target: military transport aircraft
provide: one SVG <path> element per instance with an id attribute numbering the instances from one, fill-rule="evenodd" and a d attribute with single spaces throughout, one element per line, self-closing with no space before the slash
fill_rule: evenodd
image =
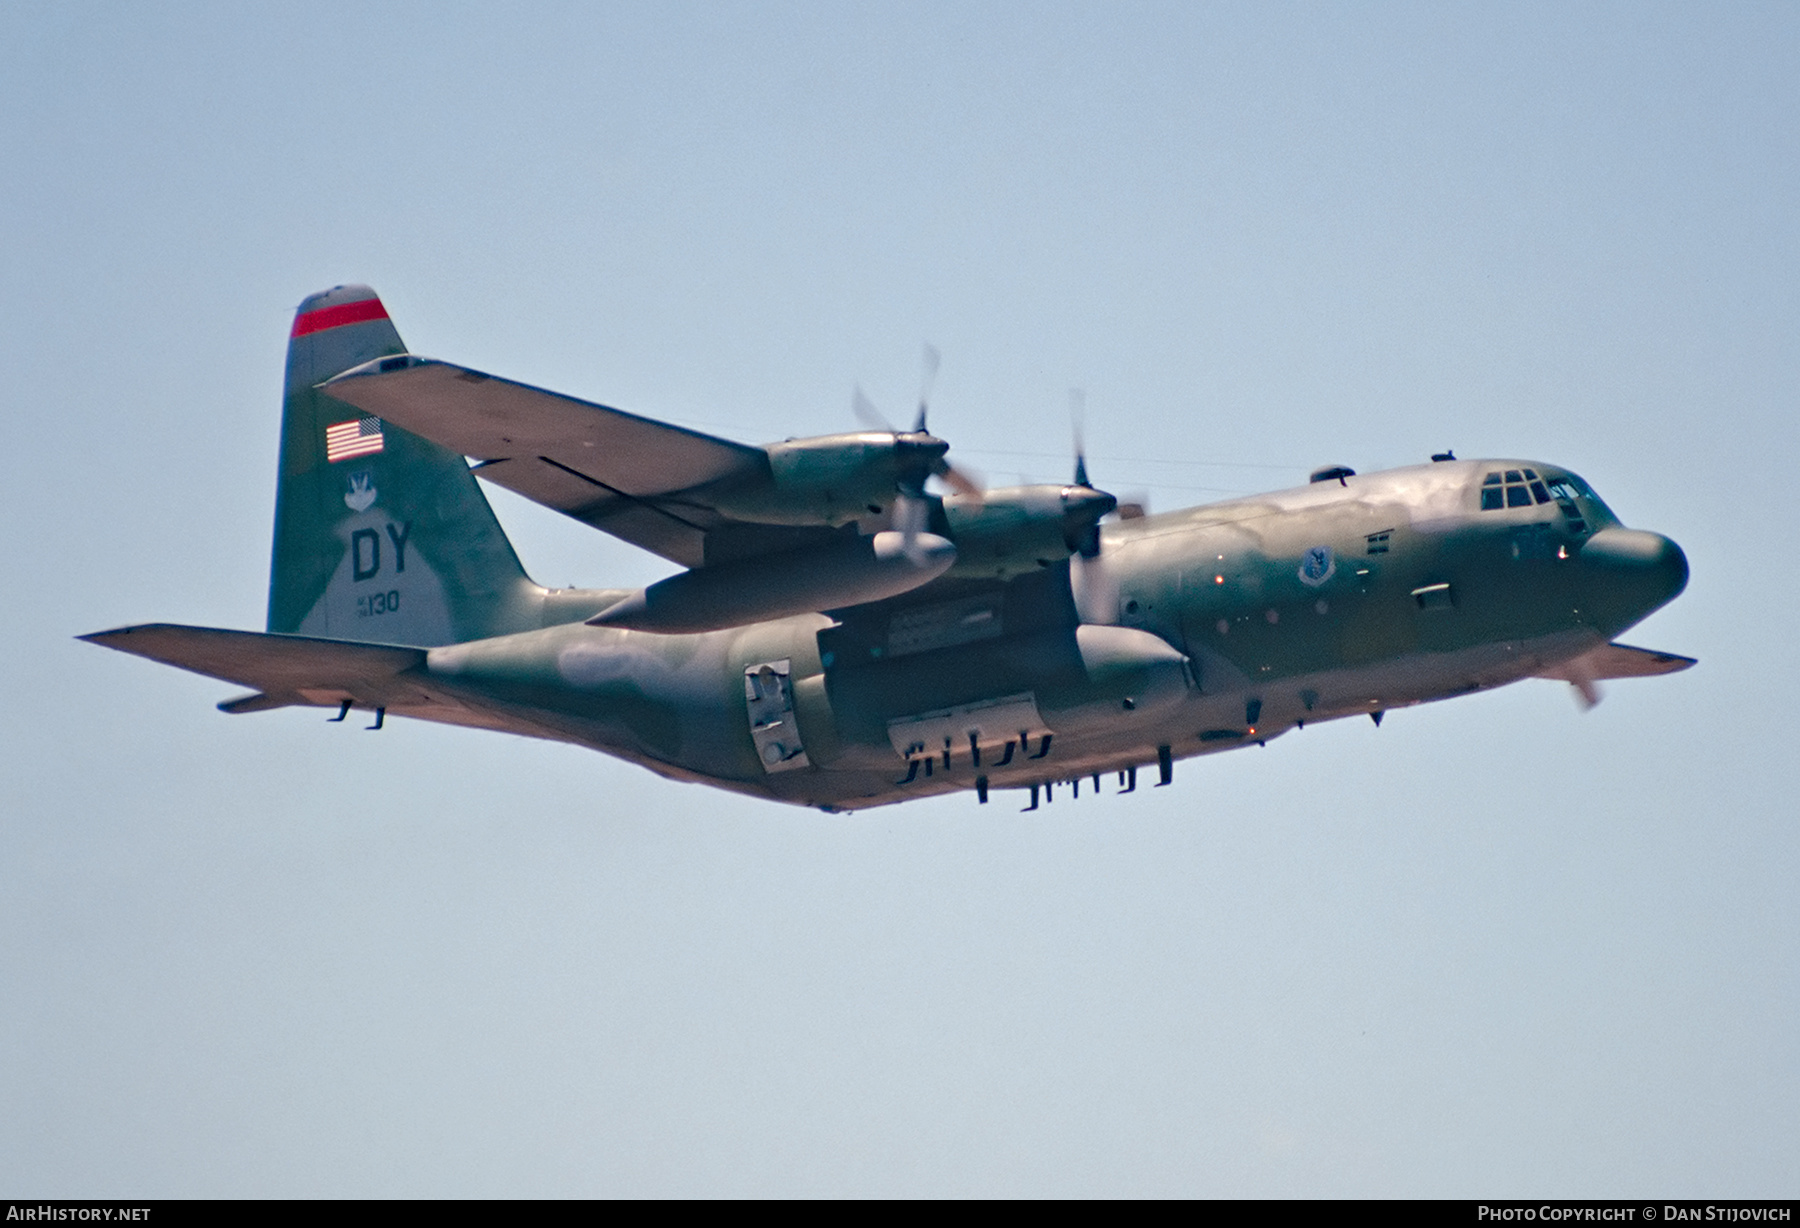
<path id="1" fill-rule="evenodd" d="M 1329 466 L 1300 488 L 1151 516 L 1092 486 L 1079 458 L 1071 484 L 982 489 L 954 468 L 925 424 L 747 446 L 408 352 L 374 291 L 348 284 L 305 299 L 290 334 L 266 634 L 155 623 L 96 633 L 86 640 L 252 688 L 218 706 L 232 714 L 303 705 L 372 712 L 374 730 L 396 714 L 577 743 L 675 778 L 838 812 L 959 790 L 1028 789 L 1030 810 L 1062 784 L 1136 788 L 1142 766 L 1169 784 L 1175 759 L 1258 744 L 1310 722 L 1365 716 L 1541 676 L 1569 681 L 1591 705 L 1601 679 L 1674 672 L 1694 661 L 1612 641 L 1684 589 L 1688 561 L 1669 538 L 1624 527 L 1581 477 L 1541 460 L 1453 458 L 1370 475 Z M 642 590 L 544 589 L 528 579 L 480 489 L 477 476 L 660 555 L 686 569 Z"/>

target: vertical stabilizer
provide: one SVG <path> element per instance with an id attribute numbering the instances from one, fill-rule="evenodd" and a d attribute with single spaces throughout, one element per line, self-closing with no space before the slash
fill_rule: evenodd
<path id="1" fill-rule="evenodd" d="M 406 351 L 379 298 L 368 286 L 345 285 L 311 296 L 297 310 L 289 342 L 267 630 L 303 634 L 342 640 L 423 646 L 460 642 L 537 626 L 542 592 L 527 577 L 463 457 L 322 394 L 315 386 L 346 369 Z"/>

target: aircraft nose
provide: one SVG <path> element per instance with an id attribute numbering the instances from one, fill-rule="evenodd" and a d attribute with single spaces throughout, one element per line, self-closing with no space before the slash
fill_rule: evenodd
<path id="1" fill-rule="evenodd" d="M 1648 531 L 1609 527 L 1594 534 L 1582 547 L 1580 557 L 1586 567 L 1641 607 L 1640 617 L 1670 601 L 1684 589 L 1689 577 L 1688 560 L 1679 545 L 1665 536 Z"/>

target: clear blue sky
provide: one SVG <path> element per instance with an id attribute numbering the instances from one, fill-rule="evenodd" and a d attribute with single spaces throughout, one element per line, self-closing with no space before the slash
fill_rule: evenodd
<path id="1" fill-rule="evenodd" d="M 1793 1196 L 1800 1145 L 1800 850 L 1794 794 L 1796 371 L 1800 10 L 1789 4 L 305 6 L 12 4 L 0 12 L 0 347 L 9 434 L 0 626 L 0 1191 L 10 1195 L 980 1194 Z M 302 710 L 228 719 L 211 706 L 232 688 L 75 643 L 75 634 L 142 620 L 262 626 L 284 335 L 300 297 L 349 279 L 377 286 L 412 349 L 753 441 L 849 428 L 852 384 L 903 415 L 926 338 L 945 353 L 932 425 L 991 478 L 1064 474 L 1067 388 L 1085 386 L 1095 479 L 1166 507 L 1295 482 L 1324 461 L 1378 469 L 1440 451 L 1543 457 L 1582 472 L 1628 522 L 1676 537 L 1694 566 L 1689 592 L 1626 639 L 1702 658 L 1680 677 L 1618 683 L 1591 714 L 1549 682 L 1318 729 L 1180 767 L 1176 787 L 1023 814 L 950 799 L 835 819 L 673 784 L 586 751 L 403 722 L 369 735 Z M 494 500 L 528 567 L 544 583 L 641 583 L 666 566 L 512 498 Z"/>

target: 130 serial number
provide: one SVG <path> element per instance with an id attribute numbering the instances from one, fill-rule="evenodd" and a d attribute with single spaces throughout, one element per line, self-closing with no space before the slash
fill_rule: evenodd
<path id="1" fill-rule="evenodd" d="M 375 593 L 357 598 L 357 613 L 359 617 L 376 616 L 399 611 L 400 595 L 397 590 L 389 590 L 384 593 Z"/>

